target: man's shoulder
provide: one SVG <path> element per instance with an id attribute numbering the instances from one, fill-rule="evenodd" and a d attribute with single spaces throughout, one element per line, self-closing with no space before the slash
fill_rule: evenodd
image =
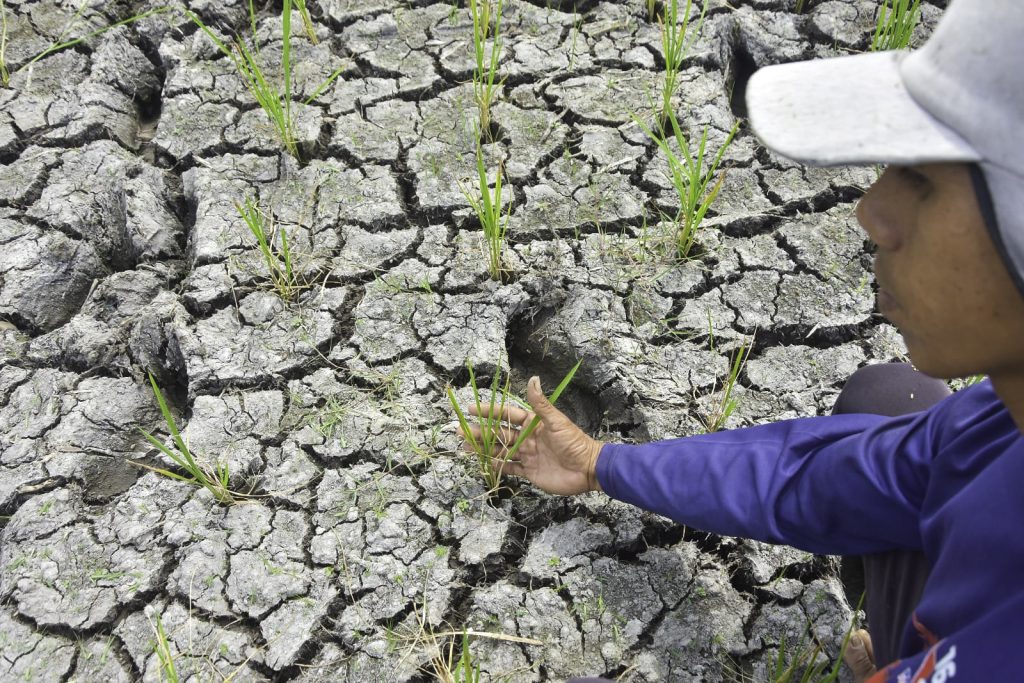
<path id="1" fill-rule="evenodd" d="M 994 446 L 1001 448 L 1024 443 L 1024 438 L 1006 406 L 995 392 L 989 380 L 985 379 L 952 395 L 927 411 L 926 417 L 933 433 L 944 447 L 953 447 L 956 451 L 967 450 L 988 449 Z"/>

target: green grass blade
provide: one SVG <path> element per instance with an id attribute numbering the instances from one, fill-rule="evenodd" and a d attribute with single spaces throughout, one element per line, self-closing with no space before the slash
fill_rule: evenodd
<path id="1" fill-rule="evenodd" d="M 162 415 L 172 436 L 173 441 L 178 448 L 181 454 L 194 464 L 187 447 L 177 427 L 173 417 L 151 371 L 148 375 L 151 386 L 159 406 Z"/>
<path id="2" fill-rule="evenodd" d="M 341 74 L 344 70 L 346 66 L 342 66 L 337 69 L 324 81 L 316 89 L 307 99 L 303 101 L 303 104 L 307 105 L 316 100 Z"/>
<path id="3" fill-rule="evenodd" d="M 186 9 L 184 11 L 185 15 L 207 35 L 219 50 L 234 61 L 236 60 L 233 51 L 226 46 L 206 25 L 199 16 Z"/>
<path id="4" fill-rule="evenodd" d="M 38 61 L 55 52 L 70 47 L 124 25 L 138 21 L 157 14 L 169 11 L 172 8 L 164 6 L 152 9 L 90 32 L 83 36 L 69 41 L 60 42 L 52 45 L 37 54 L 25 64 L 16 71 L 16 73 L 31 66 Z M 79 17 L 86 6 L 84 2 L 74 16 L 72 22 Z M 64 30 L 58 40 L 62 38 L 68 29 Z"/>
<path id="5" fill-rule="evenodd" d="M 186 477 L 165 469 L 138 462 L 132 461 L 136 465 L 157 473 L 166 477 L 192 484 L 199 484 L 193 477 Z"/>
<path id="6" fill-rule="evenodd" d="M 9 85 L 10 77 L 6 62 L 6 52 L 8 28 L 7 21 L 5 0 L 0 0 L 0 83 L 5 87 Z"/>
<path id="7" fill-rule="evenodd" d="M 167 635 L 163 627 L 161 617 L 157 615 L 156 620 L 156 631 L 157 641 L 154 646 L 155 654 L 157 655 L 161 670 L 166 677 L 169 683 L 179 683 L 179 676 L 172 656 L 170 650 L 170 646 Z"/>
<path id="8" fill-rule="evenodd" d="M 286 281 L 285 285 L 289 285 L 294 281 L 293 272 L 293 266 L 288 242 L 287 233 L 282 224 L 280 228 L 281 241 L 282 245 L 281 252 L 281 258 L 284 264 L 284 274 Z"/>
<path id="9" fill-rule="evenodd" d="M 304 27 L 306 33 L 311 43 L 315 45 L 319 43 L 307 8 L 304 0 L 295 0 L 296 7 L 298 8 Z"/>
<path id="10" fill-rule="evenodd" d="M 467 419 L 462 411 L 451 385 L 446 385 L 446 393 L 459 421 L 460 427 L 467 441 L 469 442 L 475 453 L 480 454 L 482 449 L 473 434 Z"/>
<path id="11" fill-rule="evenodd" d="M 285 108 L 285 120 L 290 128 L 291 122 L 291 32 L 291 16 L 292 0 L 284 0 L 283 5 L 282 27 L 283 37 L 283 49 L 282 64 L 285 95 L 284 94 Z"/>
<path id="12" fill-rule="evenodd" d="M 256 52 L 259 53 L 259 47 L 257 39 L 257 25 L 255 9 L 253 0 L 249 0 L 248 6 L 249 8 L 249 13 L 251 34 Z"/>
<path id="13" fill-rule="evenodd" d="M 162 442 L 150 433 L 140 428 L 139 430 L 152 445 L 178 465 L 184 469 L 189 470 L 189 463 L 181 456 L 170 449 Z"/>

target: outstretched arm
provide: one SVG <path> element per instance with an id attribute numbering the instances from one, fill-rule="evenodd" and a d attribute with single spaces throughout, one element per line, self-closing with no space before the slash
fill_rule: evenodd
<path id="1" fill-rule="evenodd" d="M 920 549 L 919 514 L 935 449 L 924 413 L 895 419 L 861 414 L 795 419 L 749 428 L 635 446 L 615 444 L 604 446 L 597 463 L 597 475 L 603 489 L 611 496 L 629 502 L 706 531 L 786 544 L 823 554 L 860 554 L 897 548 Z"/>
<path id="2" fill-rule="evenodd" d="M 587 436 L 545 398 L 535 377 L 529 382 L 527 399 L 542 422 L 502 471 L 526 478 L 547 492 L 565 495 L 601 489 L 609 495 L 706 531 L 792 545 L 820 554 L 860 554 L 897 548 L 920 549 L 919 513 L 936 447 L 934 431 L 925 413 L 892 419 L 864 414 L 797 419 L 743 429 L 639 445 L 603 444 Z M 504 418 L 510 425 L 505 440 L 511 444 L 535 414 L 514 406 L 505 408 Z"/>

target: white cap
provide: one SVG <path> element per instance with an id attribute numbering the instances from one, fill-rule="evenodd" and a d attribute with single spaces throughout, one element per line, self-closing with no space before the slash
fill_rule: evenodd
<path id="1" fill-rule="evenodd" d="M 747 106 L 753 130 L 768 148 L 798 161 L 818 165 L 873 163 L 913 164 L 935 162 L 977 162 L 982 169 L 993 203 L 996 228 L 993 238 L 1020 290 L 1024 294 L 1024 4 L 1019 0 L 954 0 L 925 46 L 913 52 L 883 52 L 771 66 L 756 71 L 747 87 Z"/>

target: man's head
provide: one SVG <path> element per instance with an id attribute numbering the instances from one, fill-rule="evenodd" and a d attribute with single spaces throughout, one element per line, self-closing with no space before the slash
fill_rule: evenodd
<path id="1" fill-rule="evenodd" d="M 811 164 L 886 163 L 891 166 L 861 200 L 857 216 L 878 248 L 876 263 L 880 309 L 903 331 L 913 362 L 926 373 L 945 377 L 1013 371 L 1024 376 L 1024 137 L 1018 134 L 1024 121 L 1024 10 L 1018 0 L 954 0 L 932 38 L 919 51 L 870 54 L 769 67 L 756 73 L 748 86 L 747 99 L 753 129 L 770 149 Z"/>
<path id="2" fill-rule="evenodd" d="M 915 366 L 929 375 L 943 377 L 1020 372 L 1024 366 L 1024 298 L 1015 286 L 986 228 L 982 204 L 985 200 L 976 167 L 962 163 L 890 166 L 859 202 L 857 218 L 877 247 L 875 264 L 879 311 L 899 327 Z"/>

